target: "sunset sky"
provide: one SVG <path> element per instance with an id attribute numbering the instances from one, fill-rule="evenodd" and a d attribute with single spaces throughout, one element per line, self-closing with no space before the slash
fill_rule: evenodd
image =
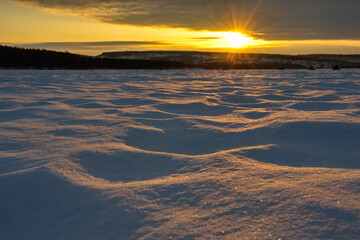
<path id="1" fill-rule="evenodd" d="M 304 53 L 327 53 L 360 54 L 360 0 L 354 0 L 236 0 L 118 0 L 0 0 L 0 43 L 13 46 L 51 49 L 91 55 L 97 55 L 105 51 L 144 50 L 186 50 L 251 52 L 297 54 Z"/>

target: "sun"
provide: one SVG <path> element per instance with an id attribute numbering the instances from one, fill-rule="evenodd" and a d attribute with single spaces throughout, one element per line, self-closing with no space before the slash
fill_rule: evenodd
<path id="1" fill-rule="evenodd" d="M 232 48 L 241 48 L 251 44 L 251 43 L 253 39 L 252 37 L 248 37 L 238 32 L 220 32 L 218 34 L 220 42 L 219 47 Z"/>
<path id="2" fill-rule="evenodd" d="M 228 45 L 233 47 L 234 48 L 239 48 L 245 45 L 246 45 L 247 38 L 242 35 L 243 34 L 237 33 L 227 33 L 225 37 L 224 36 L 224 40 L 228 42 Z"/>

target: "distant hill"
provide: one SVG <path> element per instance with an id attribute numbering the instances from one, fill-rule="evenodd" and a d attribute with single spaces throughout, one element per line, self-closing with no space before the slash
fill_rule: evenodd
<path id="1" fill-rule="evenodd" d="M 337 64 L 343 68 L 360 68 L 360 55 L 340 55 L 322 54 L 300 55 L 261 54 L 249 53 L 234 53 L 212 52 L 182 51 L 128 51 L 126 52 L 106 52 L 98 56 L 104 58 L 129 59 L 134 59 L 172 61 L 174 60 L 202 68 L 230 68 L 245 69 L 249 68 L 262 69 L 269 69 L 287 68 L 304 69 L 313 66 L 318 69 L 331 68 Z"/>
<path id="2" fill-rule="evenodd" d="M 27 49 L 0 45 L 0 68 L 17 68 L 24 69 L 28 68 L 39 69 L 162 69 L 183 68 L 187 67 L 184 63 L 173 61 L 149 60 L 114 59 L 106 58 L 93 57 L 74 54 L 69 53 L 35 49 Z"/>
<path id="3" fill-rule="evenodd" d="M 106 52 L 96 57 L 73 54 L 66 52 L 60 52 L 36 49 L 27 49 L 0 45 L 0 68 L 11 68 L 24 69 L 28 68 L 39 69 L 175 69 L 192 68 L 215 69 L 305 69 L 311 66 L 317 69 L 331 68 L 337 64 L 342 68 L 360 68 L 360 55 L 327 55 L 323 54 L 303 55 L 256 54 L 234 53 L 207 52 L 185 51 L 138 51 L 116 52 Z"/>

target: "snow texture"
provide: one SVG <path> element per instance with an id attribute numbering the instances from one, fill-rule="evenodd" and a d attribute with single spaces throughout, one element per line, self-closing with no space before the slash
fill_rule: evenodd
<path id="1" fill-rule="evenodd" d="M 0 78 L 0 239 L 60 239 L 297 239 L 360 239 L 360 70 L 282 71 L 269 70 L 255 71 L 218 70 L 130 71 L 69 71 L 1 70 Z"/>

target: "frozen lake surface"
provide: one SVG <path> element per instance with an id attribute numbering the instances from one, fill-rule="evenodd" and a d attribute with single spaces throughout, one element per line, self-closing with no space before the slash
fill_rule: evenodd
<path id="1" fill-rule="evenodd" d="M 241 71 L 199 70 L 153 71 L 130 70 L 118 71 L 70 71 L 0 70 L 0 239 L 202 239 L 360 239 L 360 70 L 322 71 L 295 70 L 291 71 L 260 70 Z"/>

